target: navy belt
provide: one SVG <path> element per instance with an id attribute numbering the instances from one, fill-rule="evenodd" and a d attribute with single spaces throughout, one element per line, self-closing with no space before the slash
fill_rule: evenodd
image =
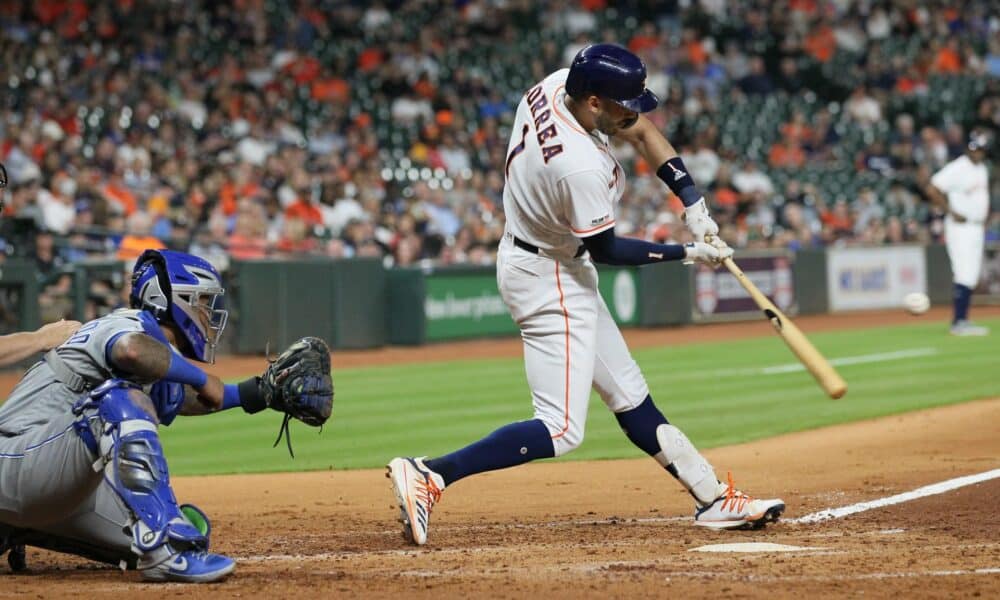
<path id="1" fill-rule="evenodd" d="M 538 247 L 512 235 L 514 245 L 524 250 L 537 255 L 541 251 Z M 583 255 L 586 250 L 585 246 L 581 244 L 578 248 L 573 258 L 578 258 Z"/>

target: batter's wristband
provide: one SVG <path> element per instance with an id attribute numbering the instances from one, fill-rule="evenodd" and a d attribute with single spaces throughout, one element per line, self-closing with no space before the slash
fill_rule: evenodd
<path id="1" fill-rule="evenodd" d="M 252 414 L 262 411 L 267 407 L 266 402 L 259 392 L 258 377 L 252 377 L 236 385 L 239 395 L 239 401 L 245 412 Z"/>
<path id="2" fill-rule="evenodd" d="M 680 156 L 675 156 L 662 164 L 657 170 L 656 174 L 669 188 L 672 192 L 680 198 L 685 207 L 693 205 L 700 200 L 702 196 L 698 191 Z"/>

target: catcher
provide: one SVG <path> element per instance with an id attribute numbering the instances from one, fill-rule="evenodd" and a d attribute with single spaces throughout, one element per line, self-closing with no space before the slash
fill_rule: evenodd
<path id="1" fill-rule="evenodd" d="M 9 549 L 8 562 L 15 572 L 26 568 L 25 546 L 37 546 L 139 570 L 148 581 L 209 582 L 225 578 L 236 566 L 232 558 L 208 552 L 211 529 L 207 515 L 191 504 L 179 505 L 171 488 L 166 462 L 157 432 L 159 425 L 169 425 L 177 415 L 199 415 L 241 406 L 249 414 L 271 407 L 290 417 L 318 427 L 330 417 L 333 399 L 328 348 L 322 340 L 307 337 L 294 344 L 267 367 L 263 375 L 230 386 L 187 360 L 214 363 L 215 348 L 228 320 L 221 303 L 224 292 L 218 272 L 204 259 L 177 252 L 148 250 L 139 258 L 133 272 L 129 308 L 87 323 L 27 372 L 0 410 L 0 554 Z"/>

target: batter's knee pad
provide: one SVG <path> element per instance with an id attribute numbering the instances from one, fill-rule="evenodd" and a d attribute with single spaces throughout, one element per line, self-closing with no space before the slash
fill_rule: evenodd
<path id="1" fill-rule="evenodd" d="M 105 478 L 131 511 L 134 517 L 131 529 L 133 551 L 140 555 L 139 568 L 154 565 L 184 548 L 207 549 L 210 526 L 203 512 L 190 505 L 179 507 L 170 485 L 167 465 L 158 437 L 156 419 L 140 406 L 143 392 L 137 385 L 121 380 L 112 380 L 93 390 L 76 410 L 82 414 L 85 407 L 95 407 L 100 429 L 99 438 L 88 443 L 96 442 L 98 457 L 94 470 L 103 470 Z M 78 429 L 93 430 L 89 425 Z M 92 419 L 92 415 L 85 418 L 84 423 Z M 86 443 L 87 435 L 81 433 Z"/>

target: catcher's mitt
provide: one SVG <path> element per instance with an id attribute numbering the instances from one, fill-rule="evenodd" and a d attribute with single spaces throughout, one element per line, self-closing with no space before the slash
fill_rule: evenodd
<path id="1" fill-rule="evenodd" d="M 334 389 L 330 373 L 330 359 L 328 347 L 322 339 L 314 337 L 304 337 L 291 345 L 269 364 L 262 376 L 258 380 L 258 389 L 267 406 L 286 414 L 274 446 L 280 442 L 281 436 L 285 435 L 290 454 L 294 457 L 288 428 L 290 419 L 295 418 L 309 425 L 321 427 L 330 416 L 334 397 Z"/>

